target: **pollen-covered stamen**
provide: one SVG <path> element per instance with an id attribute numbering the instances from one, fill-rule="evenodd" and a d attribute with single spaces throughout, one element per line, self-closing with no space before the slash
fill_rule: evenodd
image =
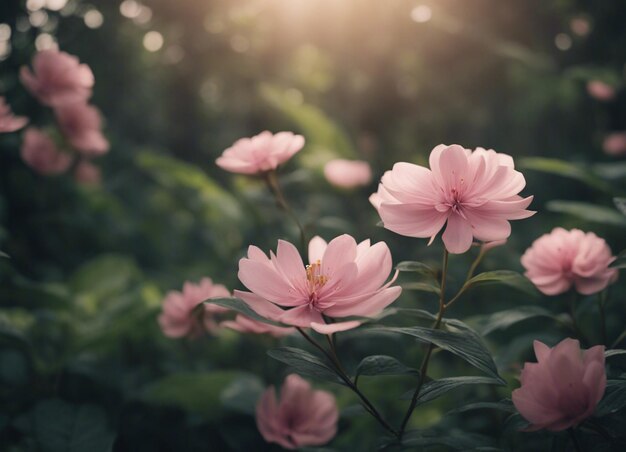
<path id="1" fill-rule="evenodd" d="M 327 282 L 329 278 L 325 275 L 321 274 L 321 261 L 317 259 L 317 261 L 306 266 L 307 287 L 309 292 L 309 301 L 313 306 L 317 301 L 317 293 Z"/>

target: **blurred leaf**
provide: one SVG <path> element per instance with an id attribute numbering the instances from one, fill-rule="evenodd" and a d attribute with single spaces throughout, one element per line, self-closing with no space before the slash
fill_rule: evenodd
<path id="1" fill-rule="evenodd" d="M 332 368 L 319 358 L 304 350 L 292 347 L 282 347 L 276 349 L 270 350 L 266 353 L 271 357 L 286 364 L 299 374 L 339 384 L 345 384 L 340 379 Z"/>
<path id="2" fill-rule="evenodd" d="M 0 250 L 0 257 L 10 259 L 10 256 L 6 253 Z"/>
<path id="3" fill-rule="evenodd" d="M 420 448 L 415 450 L 430 450 L 430 446 L 445 446 L 453 450 L 470 451 L 500 451 L 501 449 L 492 447 L 493 443 L 493 439 L 489 437 L 475 433 L 461 432 L 448 432 L 441 436 L 431 436 L 422 430 L 418 431 L 410 431 L 405 434 L 402 441 L 403 446 L 409 446 L 413 448 Z"/>
<path id="4" fill-rule="evenodd" d="M 438 330 L 416 326 L 407 328 L 395 327 L 375 327 L 374 330 L 379 330 L 408 335 L 415 337 L 421 341 L 431 343 L 458 356 L 477 368 L 494 378 L 503 383 L 505 383 L 498 374 L 498 372 L 490 353 L 477 335 L 471 333 L 467 331 L 461 332 L 455 332 Z"/>
<path id="5" fill-rule="evenodd" d="M 344 131 L 318 108 L 295 99 L 286 92 L 275 86 L 267 84 L 262 84 L 260 90 L 261 96 L 273 107 L 282 113 L 296 124 L 306 138 L 308 147 L 312 148 L 310 152 L 296 154 L 304 166 L 311 168 L 321 169 L 326 162 L 332 159 L 341 157 L 348 158 L 356 158 L 356 154 L 352 145 Z"/>
<path id="6" fill-rule="evenodd" d="M 419 372 L 415 369 L 408 367 L 393 357 L 385 355 L 372 355 L 364 358 L 357 367 L 355 379 L 362 375 L 365 376 L 392 375 L 419 375 Z"/>
<path id="7" fill-rule="evenodd" d="M 18 423 L 18 428 L 25 430 L 32 436 L 42 452 L 82 452 L 86 451 L 101 452 L 112 451 L 114 435 L 109 429 L 104 411 L 99 407 L 92 405 L 72 405 L 59 399 L 49 399 L 39 402 L 26 418 L 22 418 Z"/>
<path id="8" fill-rule="evenodd" d="M 172 406 L 177 407 L 189 413 L 200 416 L 206 420 L 213 421 L 224 415 L 220 396 L 227 387 L 243 375 L 240 371 L 216 371 L 201 373 L 179 373 L 166 376 L 149 385 L 143 392 L 143 398 L 146 402 L 158 405 Z"/>
<path id="9" fill-rule="evenodd" d="M 509 286 L 534 296 L 540 295 L 534 285 L 525 277 L 517 272 L 506 270 L 497 270 L 481 273 L 468 280 L 464 287 L 468 288 L 477 286 L 497 283 Z"/>
<path id="10" fill-rule="evenodd" d="M 479 384 L 498 385 L 504 385 L 505 383 L 500 380 L 488 377 L 472 376 L 461 376 L 459 377 L 451 377 L 430 381 L 424 384 L 420 391 L 417 401 L 421 404 L 435 399 L 450 391 L 462 386 Z M 413 391 L 409 391 L 402 396 L 403 399 L 409 399 L 413 396 Z"/>
<path id="11" fill-rule="evenodd" d="M 263 317 L 258 314 L 246 304 L 243 300 L 233 297 L 231 298 L 214 298 L 203 301 L 206 304 L 213 304 L 235 311 L 255 320 L 276 326 L 288 327 L 290 325 L 285 325 L 281 323 L 270 320 Z M 196 309 L 200 309 L 197 306 Z"/>
<path id="12" fill-rule="evenodd" d="M 461 413 L 474 410 L 481 409 L 493 409 L 506 412 L 513 413 L 517 412 L 511 400 L 507 399 L 497 402 L 478 402 L 465 405 L 454 409 L 447 412 L 447 414 L 452 414 Z"/>
<path id="13" fill-rule="evenodd" d="M 606 350 L 605 353 L 605 358 L 611 357 L 613 356 L 626 354 L 626 350 L 620 349 L 614 349 L 612 350 Z"/>
<path id="14" fill-rule="evenodd" d="M 601 179 L 596 176 L 585 167 L 580 166 L 573 163 L 562 160 L 538 157 L 522 158 L 519 164 L 522 168 L 544 172 L 561 176 L 577 180 L 584 183 L 589 186 L 598 190 L 608 192 L 612 192 L 611 186 Z"/>
<path id="15" fill-rule="evenodd" d="M 256 404 L 265 388 L 263 383 L 260 378 L 254 375 L 242 375 L 237 378 L 223 390 L 220 396 L 220 400 L 225 407 L 231 410 L 251 415 L 255 414 Z"/>
<path id="16" fill-rule="evenodd" d="M 616 258 L 610 265 L 610 267 L 615 268 L 626 268 L 626 250 L 622 250 L 616 257 Z"/>
<path id="17" fill-rule="evenodd" d="M 601 177 L 611 180 L 620 179 L 626 177 L 626 162 L 612 162 L 605 164 L 599 164 L 593 165 L 593 171 Z"/>
<path id="18" fill-rule="evenodd" d="M 84 294 L 92 298 L 99 299 L 106 299 L 113 295 L 123 292 L 133 281 L 137 281 L 140 277 L 141 273 L 134 261 L 130 258 L 126 256 L 109 254 L 97 257 L 80 267 L 72 276 L 69 281 L 70 289 L 76 294 Z"/>
<path id="19" fill-rule="evenodd" d="M 626 198 L 619 198 L 615 197 L 617 198 L 613 198 L 614 203 L 618 210 L 624 215 L 626 215 Z"/>
<path id="20" fill-rule="evenodd" d="M 410 282 L 401 284 L 402 290 L 412 290 L 428 292 L 434 293 L 440 296 L 441 290 L 437 285 L 431 283 L 421 282 Z"/>
<path id="21" fill-rule="evenodd" d="M 421 262 L 413 261 L 403 261 L 396 265 L 396 270 L 403 272 L 414 272 L 418 274 L 433 277 L 435 277 L 437 273 L 433 268 L 426 264 Z"/>
<path id="22" fill-rule="evenodd" d="M 601 417 L 618 411 L 626 407 L 626 380 L 608 380 L 605 393 L 598 405 L 595 412 L 595 416 Z"/>
<path id="23" fill-rule="evenodd" d="M 537 317 L 549 317 L 553 318 L 554 316 L 551 312 L 539 306 L 523 306 L 487 315 L 473 317 L 471 320 L 479 325 L 479 330 L 482 335 L 487 335 L 494 331 L 508 328 L 514 324 L 527 319 Z"/>
<path id="24" fill-rule="evenodd" d="M 58 284 L 41 283 L 37 283 L 29 281 L 19 281 L 13 285 L 7 284 L 0 284 L 0 308 L 17 307 L 25 309 L 62 309 L 67 308 L 70 304 L 70 298 L 68 295 L 66 287 Z"/>
<path id="25" fill-rule="evenodd" d="M 620 226 L 626 226 L 626 218 L 614 209 L 589 203 L 573 201 L 556 200 L 548 202 L 546 206 L 548 210 L 561 213 L 569 214 L 574 216 L 592 222 Z"/>

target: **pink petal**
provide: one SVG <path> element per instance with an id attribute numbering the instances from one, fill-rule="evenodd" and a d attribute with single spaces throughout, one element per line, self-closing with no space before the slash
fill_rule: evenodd
<path id="1" fill-rule="evenodd" d="M 473 241 L 472 230 L 469 222 L 456 213 L 449 216 L 446 229 L 442 237 L 445 246 L 448 251 L 453 254 L 460 254 L 466 252 L 471 246 Z"/>

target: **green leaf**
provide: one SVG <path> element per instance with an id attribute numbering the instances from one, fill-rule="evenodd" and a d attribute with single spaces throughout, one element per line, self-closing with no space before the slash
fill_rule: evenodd
<path id="1" fill-rule="evenodd" d="M 506 412 L 513 413 L 517 412 L 517 411 L 510 399 L 506 399 L 498 402 L 478 402 L 465 405 L 454 409 L 447 412 L 446 414 L 454 414 L 461 413 L 474 410 L 483 409 L 493 409 Z"/>
<path id="2" fill-rule="evenodd" d="M 417 400 L 419 404 L 433 400 L 445 394 L 450 391 L 458 388 L 462 386 L 479 384 L 498 385 L 506 384 L 501 380 L 488 377 L 472 376 L 461 376 L 459 377 L 452 377 L 435 380 L 425 383 L 421 389 Z M 403 399 L 409 399 L 413 396 L 413 391 L 409 391 L 402 396 Z"/>
<path id="3" fill-rule="evenodd" d="M 586 167 L 569 162 L 557 159 L 544 158 L 538 157 L 522 158 L 519 163 L 520 167 L 527 169 L 534 170 L 569 178 L 580 181 L 593 188 L 607 192 L 611 192 L 611 186 L 588 170 Z"/>
<path id="4" fill-rule="evenodd" d="M 614 349 L 612 350 L 606 350 L 605 353 L 605 358 L 608 358 L 613 356 L 626 354 L 626 350 L 620 349 Z"/>
<path id="5" fill-rule="evenodd" d="M 413 261 L 403 261 L 396 266 L 396 270 L 403 272 L 414 272 L 422 275 L 434 277 L 436 276 L 436 272 L 433 268 L 426 264 L 421 262 Z"/>
<path id="6" fill-rule="evenodd" d="M 626 218 L 614 209 L 589 203 L 573 201 L 556 200 L 548 202 L 546 206 L 548 210 L 555 212 L 568 214 L 587 221 L 604 224 L 618 226 L 626 226 Z"/>
<path id="7" fill-rule="evenodd" d="M 79 268 L 72 276 L 69 283 L 71 291 L 78 295 L 84 295 L 99 300 L 105 300 L 113 295 L 121 293 L 140 277 L 141 273 L 135 262 L 127 256 L 111 254 L 103 255 L 91 260 Z"/>
<path id="8" fill-rule="evenodd" d="M 468 280 L 464 287 L 467 288 L 491 284 L 503 284 L 534 296 L 540 295 L 534 285 L 525 277 L 517 272 L 506 270 L 498 270 L 481 273 Z"/>
<path id="9" fill-rule="evenodd" d="M 206 420 L 213 421 L 219 418 L 223 415 L 221 395 L 229 385 L 244 374 L 234 371 L 213 371 L 202 373 L 178 373 L 167 376 L 149 385 L 143 392 L 143 399 L 147 402 L 152 404 L 178 407 L 188 413 L 200 416 Z"/>
<path id="10" fill-rule="evenodd" d="M 271 350 L 266 353 L 271 357 L 288 365 L 295 371 L 300 374 L 335 383 L 344 384 L 337 375 L 333 368 L 316 356 L 302 349 L 291 347 L 283 347 Z"/>
<path id="11" fill-rule="evenodd" d="M 411 450 L 430 450 L 430 446 L 444 446 L 453 450 L 468 451 L 498 451 L 502 449 L 492 447 L 494 441 L 489 437 L 474 433 L 454 431 L 440 436 L 431 435 L 421 430 L 419 431 L 410 431 L 405 434 L 402 441 L 402 445 L 417 448 Z"/>
<path id="12" fill-rule="evenodd" d="M 521 321 L 532 318 L 539 317 L 545 317 L 554 318 L 555 316 L 549 311 L 542 307 L 529 305 L 498 312 L 483 316 L 478 316 L 471 319 L 474 322 L 479 325 L 479 331 L 484 336 L 493 332 L 493 331 L 505 329 Z"/>
<path id="13" fill-rule="evenodd" d="M 433 293 L 440 295 L 441 291 L 437 285 L 431 283 L 421 282 L 410 282 L 408 283 L 401 284 L 402 290 L 412 290 L 428 292 Z"/>
<path id="14" fill-rule="evenodd" d="M 6 253 L 0 250 L 0 257 L 10 259 L 10 256 Z"/>
<path id="15" fill-rule="evenodd" d="M 22 418 L 18 424 L 18 428 L 26 430 L 33 438 L 42 452 L 82 452 L 86 451 L 101 452 L 107 452 L 112 450 L 114 435 L 108 427 L 105 413 L 101 408 L 93 405 L 73 405 L 59 399 L 50 399 L 39 402 L 26 418 Z"/>
<path id="16" fill-rule="evenodd" d="M 251 375 L 242 375 L 238 377 L 221 392 L 220 399 L 223 406 L 231 410 L 251 415 L 254 415 L 257 402 L 265 389 L 265 386 L 258 376 Z"/>
<path id="17" fill-rule="evenodd" d="M 593 171 L 599 176 L 605 179 L 612 180 L 620 179 L 626 177 L 626 162 L 610 162 L 612 163 L 599 164 L 593 165 Z"/>
<path id="18" fill-rule="evenodd" d="M 432 343 L 437 346 L 456 355 L 500 382 L 505 383 L 498 374 L 496 366 L 490 353 L 477 335 L 471 331 L 454 332 L 438 330 L 415 326 L 417 327 L 375 327 L 374 330 L 378 330 L 408 335 L 416 338 L 423 342 Z"/>
<path id="19" fill-rule="evenodd" d="M 626 216 L 626 198 L 619 198 L 615 197 L 617 198 L 613 198 L 613 201 L 618 210 L 624 215 Z"/>
<path id="20" fill-rule="evenodd" d="M 418 371 L 403 364 L 395 358 L 387 355 L 373 355 L 364 358 L 357 367 L 356 372 L 356 379 L 361 375 L 366 376 L 389 375 L 419 375 Z"/>
<path id="21" fill-rule="evenodd" d="M 615 268 L 626 268 L 626 250 L 622 250 L 617 256 L 615 260 L 610 264 L 610 267 Z"/>
<path id="22" fill-rule="evenodd" d="M 599 417 L 607 415 L 618 411 L 626 407 L 626 380 L 608 380 L 605 393 L 602 399 L 596 409 L 595 415 Z"/>
<path id="23" fill-rule="evenodd" d="M 206 304 L 214 304 L 242 314 L 254 320 L 255 320 L 272 325 L 286 327 L 287 325 L 267 319 L 259 315 L 242 300 L 234 297 L 228 298 L 214 298 L 202 301 Z"/>

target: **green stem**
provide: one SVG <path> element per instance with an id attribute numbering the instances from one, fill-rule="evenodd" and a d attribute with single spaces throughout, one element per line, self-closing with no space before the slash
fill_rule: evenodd
<path id="1" fill-rule="evenodd" d="M 396 437 L 398 437 L 398 432 L 388 424 L 369 400 L 358 388 L 352 381 L 343 368 L 339 360 L 332 342 L 328 337 L 331 352 L 330 353 L 322 346 L 305 332 L 302 328 L 296 327 L 297 329 L 304 338 L 324 355 L 333 365 L 337 374 L 346 385 L 360 398 L 364 405 L 364 408 L 387 430 Z"/>
<path id="2" fill-rule="evenodd" d="M 430 343 L 420 366 L 418 383 L 412 397 L 411 402 L 402 422 L 398 435 L 399 439 L 402 439 L 403 434 L 416 406 L 420 391 L 427 377 L 428 367 L 431 356 L 434 349 L 434 344 Z M 436 319 L 432 327 L 434 329 L 438 329 L 441 325 L 446 308 L 445 299 L 446 278 L 448 267 L 448 259 L 449 255 L 448 251 L 444 249 L 441 282 L 441 291 L 439 301 L 439 311 Z"/>
<path id="3" fill-rule="evenodd" d="M 611 346 L 611 348 L 615 348 L 620 342 L 626 338 L 626 330 L 624 330 L 620 335 L 613 343 Z"/>
<path id="4" fill-rule="evenodd" d="M 603 345 L 607 345 L 606 317 L 605 310 L 606 295 L 606 291 L 602 291 L 599 295 L 598 300 L 600 319 L 600 324 L 602 343 Z"/>
<path id="5" fill-rule="evenodd" d="M 570 298 L 568 308 L 569 306 L 569 314 L 572 322 L 571 326 L 573 331 L 581 342 L 585 343 L 585 338 L 583 332 L 579 327 L 576 318 L 575 312 L 578 295 L 576 291 L 572 291 L 572 295 Z"/>
<path id="6" fill-rule="evenodd" d="M 280 208 L 287 213 L 287 215 L 291 217 L 299 229 L 302 251 L 306 253 L 307 243 L 305 231 L 297 216 L 288 203 L 283 193 L 279 183 L 276 171 L 273 170 L 268 172 L 264 175 L 267 186 L 274 196 Z"/>

